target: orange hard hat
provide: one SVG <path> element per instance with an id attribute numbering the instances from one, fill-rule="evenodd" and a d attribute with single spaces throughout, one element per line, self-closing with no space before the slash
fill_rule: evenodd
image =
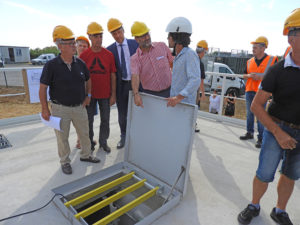
<path id="1" fill-rule="evenodd" d="M 88 47 L 90 47 L 90 43 L 88 39 L 84 36 L 80 36 L 76 38 L 76 42 L 80 40 L 86 41 L 88 45 Z"/>

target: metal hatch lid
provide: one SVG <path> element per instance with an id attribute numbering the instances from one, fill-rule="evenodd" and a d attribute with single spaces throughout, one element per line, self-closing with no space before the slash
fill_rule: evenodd
<path id="1" fill-rule="evenodd" d="M 129 96 L 127 123 L 125 154 L 124 160 L 136 166 L 151 175 L 157 178 L 167 184 L 171 187 L 175 182 L 181 172 L 182 165 L 185 169 L 175 187 L 180 192 L 184 195 L 186 191 L 187 181 L 189 170 L 191 153 L 192 149 L 197 110 L 196 106 L 182 103 L 178 104 L 174 107 L 167 107 L 167 102 L 165 98 L 155 96 L 143 93 L 140 94 L 143 101 L 144 108 L 138 107 L 134 104 L 135 103 L 131 92 Z"/>

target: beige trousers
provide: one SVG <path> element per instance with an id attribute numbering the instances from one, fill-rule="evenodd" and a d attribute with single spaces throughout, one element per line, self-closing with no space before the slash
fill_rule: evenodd
<path id="1" fill-rule="evenodd" d="M 69 138 L 70 124 L 72 122 L 76 130 L 80 140 L 81 146 L 80 158 L 88 158 L 91 154 L 91 145 L 89 135 L 88 118 L 86 108 L 81 106 L 74 107 L 70 107 L 51 103 L 51 111 L 52 115 L 61 118 L 60 126 L 62 131 L 54 130 L 57 138 L 58 152 L 60 159 L 60 164 L 70 163 L 71 161 L 69 157 L 70 153 L 70 148 L 68 138 Z"/>

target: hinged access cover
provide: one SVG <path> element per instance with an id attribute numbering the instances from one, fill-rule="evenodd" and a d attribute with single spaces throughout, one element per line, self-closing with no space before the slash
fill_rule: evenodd
<path id="1" fill-rule="evenodd" d="M 174 187 L 184 195 L 186 187 L 189 171 L 192 146 L 197 112 L 196 106 L 182 103 L 178 104 L 174 107 L 167 107 L 167 101 L 163 98 L 146 94 L 141 94 L 143 102 L 144 108 L 136 107 L 132 94 L 130 92 L 128 108 L 128 115 L 125 152 L 125 160 L 164 182 L 170 186 L 173 185 L 180 174 L 182 166 L 186 169 Z"/>

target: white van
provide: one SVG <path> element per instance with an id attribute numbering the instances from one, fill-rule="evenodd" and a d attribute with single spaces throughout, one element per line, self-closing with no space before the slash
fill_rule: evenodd
<path id="1" fill-rule="evenodd" d="M 238 77 L 226 77 L 226 81 L 225 88 L 224 92 L 226 95 L 231 92 L 234 92 L 235 96 L 240 97 L 238 96 L 244 95 L 245 91 L 245 83 L 243 79 Z M 213 90 L 217 90 L 219 93 L 222 90 L 223 76 L 215 76 L 207 74 L 206 73 L 206 77 L 204 81 L 205 90 L 206 92 L 210 92 Z M 234 74 L 232 70 L 225 64 L 208 61 L 207 68 L 207 72 L 225 73 L 230 74 Z"/>
<path id="2" fill-rule="evenodd" d="M 51 53 L 49 54 L 43 54 L 36 58 L 31 60 L 31 63 L 34 65 L 41 65 L 45 64 L 52 59 L 55 58 L 55 55 Z"/>

